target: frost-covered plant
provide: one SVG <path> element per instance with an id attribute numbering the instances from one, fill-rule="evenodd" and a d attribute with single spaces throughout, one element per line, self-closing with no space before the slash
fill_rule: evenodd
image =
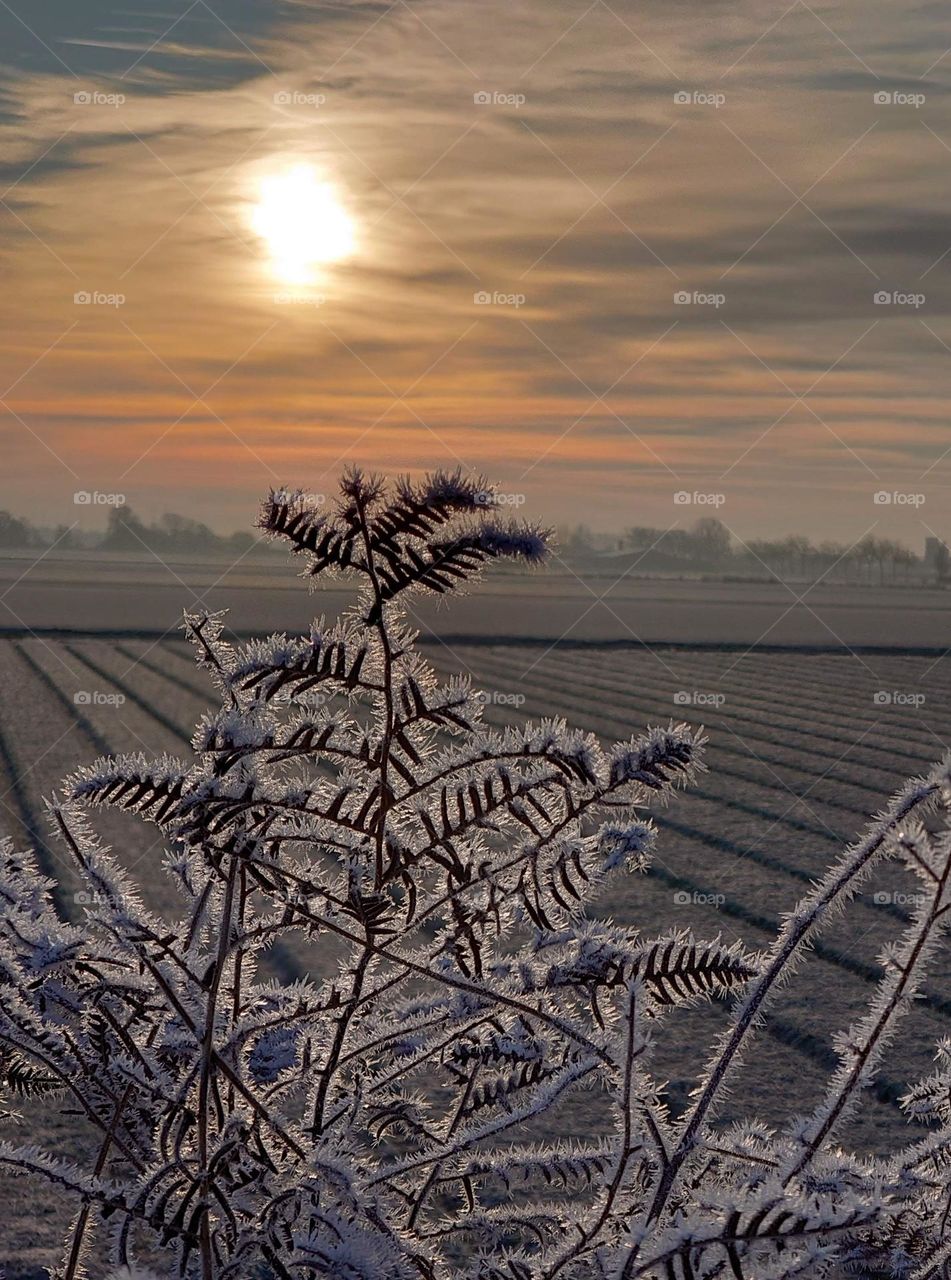
<path id="1" fill-rule="evenodd" d="M 89 890 L 84 920 L 62 921 L 32 858 L 5 847 L 0 865 L 0 1062 L 60 1090 L 96 1135 L 86 1169 L 31 1146 L 0 1145 L 0 1165 L 50 1180 L 75 1207 L 57 1277 L 76 1280 L 94 1243 L 125 1276 L 144 1266 L 197 1280 L 333 1277 L 337 1280 L 534 1280 L 822 1276 L 835 1261 L 861 1276 L 944 1277 L 951 1258 L 951 1044 L 941 1047 L 936 1071 L 905 1099 L 910 1114 L 930 1124 L 925 1136 L 887 1159 L 859 1158 L 840 1149 L 837 1135 L 919 987 L 951 905 L 948 765 L 909 785 L 787 919 L 772 949 L 760 957 L 680 932 L 642 935 L 597 914 L 606 884 L 647 868 L 654 831 L 642 813 L 701 768 L 702 736 L 679 724 L 655 728 L 609 748 L 555 720 L 497 731 L 482 722 L 483 701 L 464 679 L 439 683 L 402 620 L 409 593 L 454 591 L 495 558 L 543 559 L 545 534 L 500 521 L 482 483 L 442 474 L 394 489 L 353 472 L 332 511 L 313 510 L 301 494 L 272 494 L 262 527 L 289 541 L 315 575 L 342 571 L 361 584 L 353 609 L 301 639 L 228 644 L 219 616 L 187 616 L 186 629 L 223 702 L 196 730 L 194 762 L 104 759 L 70 779 L 51 807 L 52 822 Z M 836 1041 L 841 1064 L 815 1109 L 784 1132 L 716 1123 L 719 1104 L 774 995 L 825 923 L 884 857 L 900 858 L 921 878 L 924 895 L 906 934 L 885 956 L 885 974 L 867 1016 Z M 727 1025 L 684 1117 L 672 1118 L 651 1068 L 651 1049 L 672 1009 L 717 993 L 736 997 Z M 88 810 L 109 804 L 159 825 L 183 908 L 177 920 L 159 919 L 93 832 Z M 940 808 L 941 832 L 929 836 L 918 817 L 930 805 Z"/>

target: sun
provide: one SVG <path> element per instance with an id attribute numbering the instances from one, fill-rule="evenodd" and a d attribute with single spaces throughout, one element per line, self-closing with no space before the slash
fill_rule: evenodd
<path id="1" fill-rule="evenodd" d="M 257 202 L 252 211 L 251 226 L 266 244 L 271 261 L 271 270 L 278 279 L 289 284 L 303 285 L 312 282 L 317 266 L 345 258 L 352 253 L 355 241 L 353 224 L 332 185 L 322 180 L 313 166 L 303 163 L 261 180 Z"/>

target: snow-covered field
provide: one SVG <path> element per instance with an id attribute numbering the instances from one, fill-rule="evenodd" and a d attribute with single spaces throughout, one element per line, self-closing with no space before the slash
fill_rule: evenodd
<path id="1" fill-rule="evenodd" d="M 951 735 L 951 660 L 919 655 L 718 651 L 496 644 L 430 642 L 426 652 L 442 671 L 469 671 L 485 693 L 490 722 L 558 715 L 607 739 L 623 738 L 646 724 L 682 718 L 709 728 L 708 774 L 657 818 L 660 836 L 655 867 L 612 894 L 606 910 L 653 933 L 675 925 L 690 925 L 702 936 L 740 937 L 752 949 L 765 945 L 781 916 L 907 774 L 922 770 L 944 752 Z M 0 709 L 0 832 L 39 847 L 51 872 L 60 878 L 64 911 L 81 912 L 70 870 L 47 836 L 42 801 L 63 774 L 105 752 L 185 753 L 194 722 L 214 698 L 185 645 L 177 639 L 25 636 L 0 640 L 0 677 L 7 695 Z M 876 955 L 904 924 L 915 887 L 908 876 L 884 870 L 822 940 L 808 966 L 789 987 L 731 1104 L 733 1116 L 754 1111 L 775 1123 L 795 1113 L 820 1086 L 832 1067 L 831 1034 L 857 1016 L 878 972 Z M 894 1103 L 902 1083 L 926 1071 L 933 1040 L 951 1034 L 951 1001 L 947 963 L 928 984 L 927 997 L 888 1055 L 882 1077 L 852 1125 L 852 1140 L 869 1148 L 884 1145 L 904 1124 Z M 54 1239 L 52 1202 L 8 1183 L 0 1191 L 6 1205 L 0 1232 L 0 1263 L 13 1263 L 9 1276 L 30 1275 Z M 679 1015 L 659 1054 L 675 1106 L 680 1106 L 723 1011 L 712 1007 Z M 175 904 L 160 869 L 161 846 L 154 827 L 107 815 L 100 828 L 141 879 L 151 905 L 174 914 Z M 321 962 L 318 951 L 273 954 L 269 962 L 282 972 Z M 63 1148 L 75 1141 L 64 1122 L 30 1114 L 31 1127 L 60 1126 Z"/>

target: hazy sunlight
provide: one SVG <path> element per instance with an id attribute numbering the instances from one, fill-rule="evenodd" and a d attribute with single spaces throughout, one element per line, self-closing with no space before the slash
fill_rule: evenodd
<path id="1" fill-rule="evenodd" d="M 353 224 L 331 184 L 321 180 L 313 166 L 303 163 L 261 181 L 258 201 L 252 214 L 252 226 L 266 243 L 274 275 L 284 283 L 302 285 L 312 282 L 315 266 L 347 257 L 354 248 Z"/>

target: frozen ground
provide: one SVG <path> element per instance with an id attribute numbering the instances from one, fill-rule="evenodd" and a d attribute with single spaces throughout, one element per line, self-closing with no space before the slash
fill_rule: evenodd
<path id="1" fill-rule="evenodd" d="M 915 648 L 941 650 L 951 642 L 951 592 L 919 587 L 879 587 L 830 584 L 731 583 L 578 576 L 557 561 L 550 571 L 530 577 L 496 574 L 470 596 L 454 600 L 448 609 L 441 600 L 419 603 L 414 619 L 423 631 L 442 635 L 666 643 Z M 65 627 L 77 631 L 160 632 L 177 625 L 183 608 L 229 608 L 232 626 L 238 631 L 305 630 L 315 610 L 335 614 L 348 600 L 346 591 L 331 589 L 309 596 L 285 558 L 247 559 L 235 565 L 188 560 L 143 560 L 117 554 L 95 558 L 52 554 L 39 560 L 33 554 L 0 558 L 0 631 Z"/>
<path id="2" fill-rule="evenodd" d="M 951 658 L 909 653 L 804 653 L 725 651 L 493 643 L 487 636 L 480 642 L 430 641 L 427 652 L 442 670 L 470 671 L 486 693 L 489 720 L 560 714 L 610 740 L 673 717 L 707 724 L 710 773 L 657 818 L 661 836 L 653 872 L 633 879 L 606 904 L 617 918 L 652 931 L 689 924 L 702 936 L 741 937 L 749 948 L 764 947 L 786 911 L 908 772 L 920 771 L 943 753 L 951 736 Z M 41 801 L 65 772 L 108 751 L 185 752 L 193 724 L 212 699 L 184 644 L 175 637 L 24 635 L 0 640 L 0 677 L 7 696 L 0 710 L 0 831 L 36 845 L 61 881 L 63 909 L 78 912 L 72 876 L 46 838 Z M 831 1070 L 830 1033 L 856 1017 L 878 972 L 877 954 L 908 917 L 909 879 L 884 871 L 820 943 L 813 959 L 785 993 L 729 1107 L 730 1118 L 753 1111 L 776 1123 L 805 1106 Z M 887 1058 L 882 1078 L 853 1124 L 849 1140 L 872 1149 L 907 1134 L 894 1102 L 903 1082 L 926 1070 L 933 1040 L 951 1034 L 951 998 L 946 961 L 928 984 L 927 997 Z M 10 1276 L 34 1275 L 56 1239 L 51 1203 L 24 1185 L 1 1185 L 0 1262 L 10 1264 Z M 658 1064 L 670 1081 L 673 1106 L 681 1106 L 723 1012 L 718 1006 L 678 1016 Z M 152 906 L 172 914 L 176 906 L 160 870 L 155 829 L 114 817 L 101 828 L 142 879 Z M 77 1139 L 60 1123 L 42 1114 L 28 1116 L 30 1132 L 66 1147 Z M 322 961 L 318 953 L 273 955 L 272 966 L 285 974 Z M 88 609 L 68 622 L 75 628 L 91 623 Z M 905 627 L 904 641 L 915 645 L 920 638 Z M 516 611 L 504 610 L 505 630 Z M 503 601 L 506 583 L 491 599 Z"/>

